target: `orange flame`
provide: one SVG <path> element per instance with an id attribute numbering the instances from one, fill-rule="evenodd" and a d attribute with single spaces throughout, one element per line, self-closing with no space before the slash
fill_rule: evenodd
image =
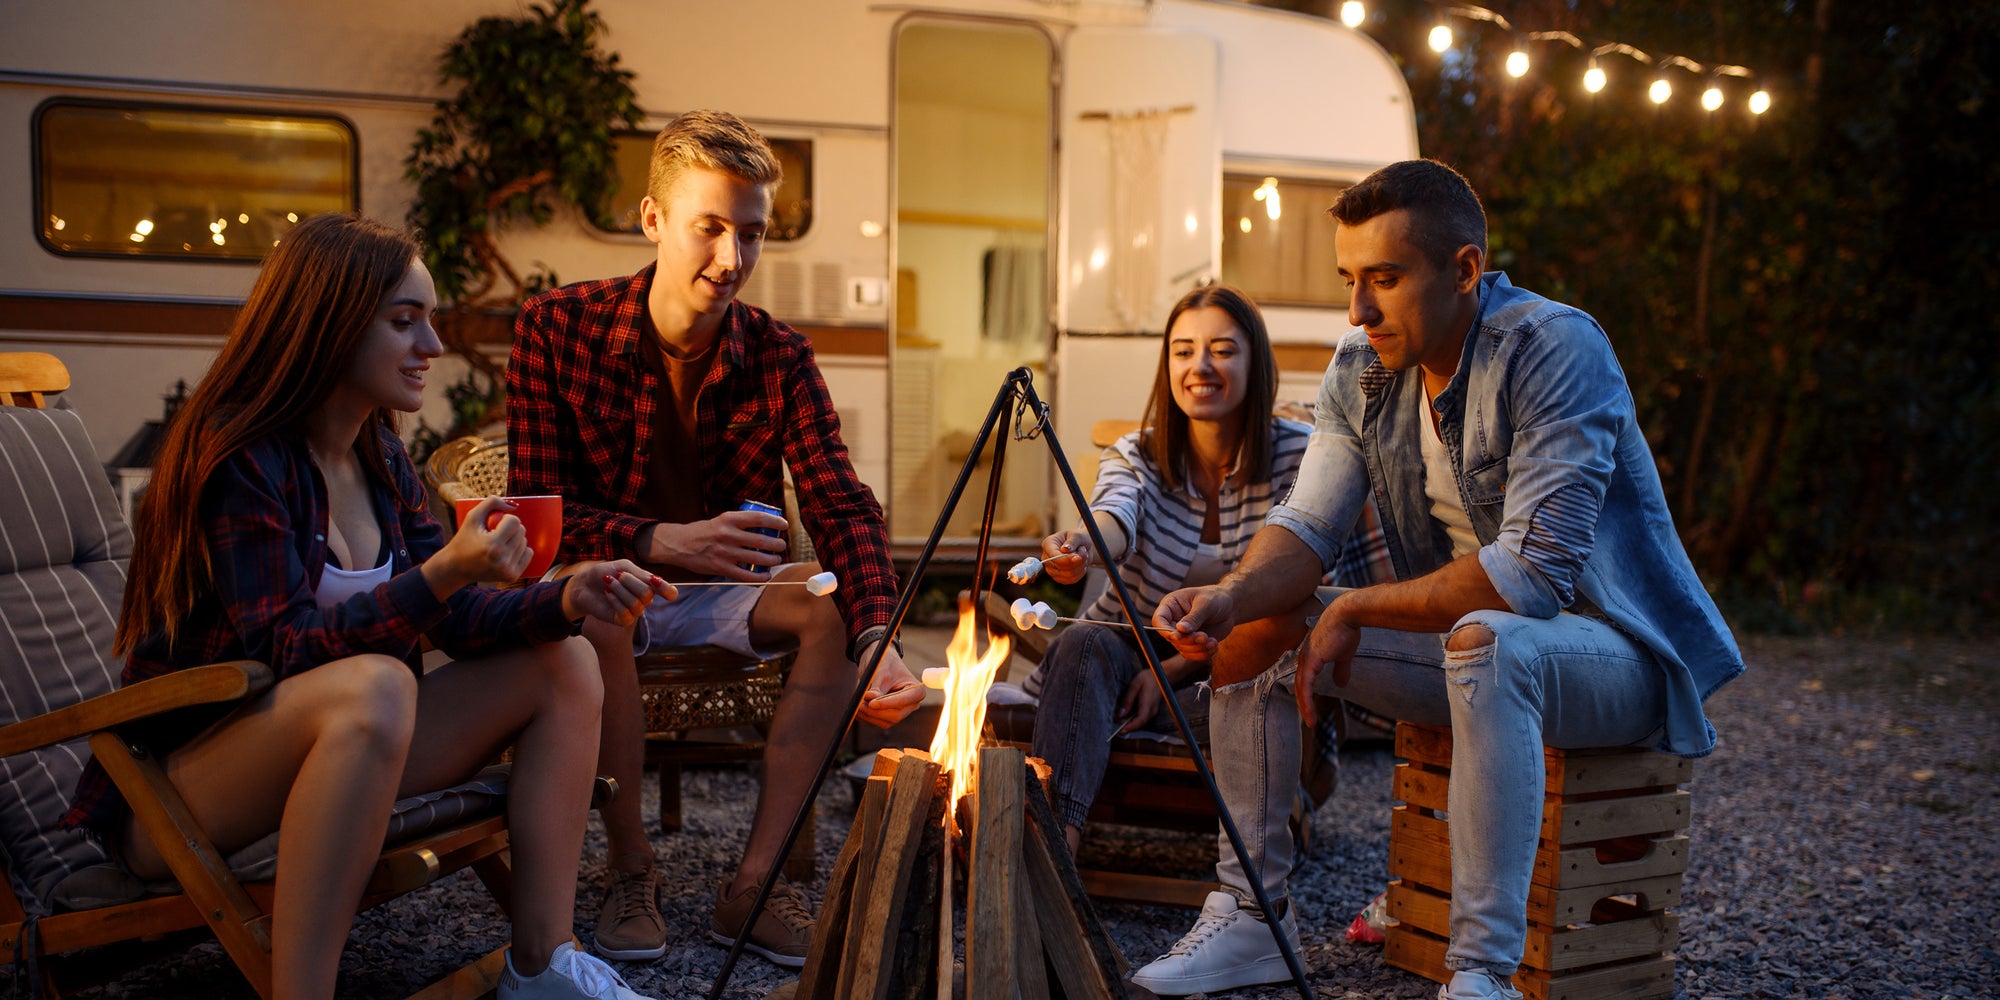
<path id="1" fill-rule="evenodd" d="M 986 712 L 986 695 L 999 667 L 1007 662 L 1011 644 L 1005 635 L 994 635 L 983 655 L 977 652 L 977 633 L 971 600 L 961 597 L 958 628 L 946 651 L 948 673 L 944 688 L 944 700 L 939 725 L 929 751 L 933 761 L 952 775 L 949 803 L 955 804 L 975 787 L 977 751 Z M 948 827 L 954 810 L 946 809 Z"/>

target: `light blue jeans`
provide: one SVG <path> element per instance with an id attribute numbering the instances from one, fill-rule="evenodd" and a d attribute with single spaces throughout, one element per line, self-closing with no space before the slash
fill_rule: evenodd
<path id="1" fill-rule="evenodd" d="M 1540 829 L 1545 772 L 1543 745 L 1572 748 L 1649 744 L 1658 741 L 1665 719 L 1666 690 L 1662 671 L 1644 647 L 1604 621 L 1566 613 L 1547 620 L 1483 610 L 1465 616 L 1456 626 L 1483 625 L 1495 638 L 1488 646 L 1446 653 L 1444 636 L 1364 629 L 1348 685 L 1336 688 L 1327 669 L 1316 680 L 1316 689 L 1396 719 L 1453 728 L 1453 753 L 1449 800 L 1453 885 L 1448 968 L 1482 967 L 1511 976 L 1521 960 L 1526 934 L 1526 906 Z M 1215 773 L 1220 789 L 1273 900 L 1285 896 L 1295 852 L 1287 822 L 1299 770 L 1299 715 L 1293 690 L 1296 662 L 1289 652 L 1257 678 L 1213 690 L 1210 721 Z M 1248 904 L 1254 894 L 1226 839 L 1219 835 L 1218 881 Z"/>

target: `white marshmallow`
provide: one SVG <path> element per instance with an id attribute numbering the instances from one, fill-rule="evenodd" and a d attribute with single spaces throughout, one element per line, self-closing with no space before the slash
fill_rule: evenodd
<path id="1" fill-rule="evenodd" d="M 1009 580 L 1016 584 L 1024 585 L 1032 581 L 1041 571 L 1043 563 L 1039 558 L 1031 556 L 1022 560 L 1009 570 L 1007 574 Z"/>
<path id="2" fill-rule="evenodd" d="M 1017 628 L 1024 630 L 1034 627 L 1035 613 L 1031 602 L 1027 598 L 1023 597 L 1015 600 L 1010 606 L 1010 614 Z"/>
<path id="3" fill-rule="evenodd" d="M 825 596 L 835 592 L 838 586 L 836 575 L 831 571 L 824 571 L 808 578 L 805 582 L 805 587 L 809 594 L 816 596 Z"/>
<path id="4" fill-rule="evenodd" d="M 947 667 L 930 667 L 923 670 L 921 676 L 922 684 L 926 687 L 942 690 L 946 687 L 950 671 Z"/>
<path id="5" fill-rule="evenodd" d="M 1036 623 L 1041 629 L 1053 629 L 1056 625 L 1058 617 L 1055 611 L 1045 602 L 1037 602 L 1032 605 L 1032 611 L 1035 617 Z"/>

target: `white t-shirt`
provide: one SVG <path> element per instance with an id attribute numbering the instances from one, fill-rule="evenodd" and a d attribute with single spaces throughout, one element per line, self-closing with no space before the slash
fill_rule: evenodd
<path id="1" fill-rule="evenodd" d="M 368 592 L 392 579 L 392 560 L 385 556 L 381 565 L 370 569 L 354 571 L 344 570 L 329 562 L 323 567 L 322 576 L 315 592 L 316 601 L 324 611 L 344 603 L 355 594 Z"/>
<path id="2" fill-rule="evenodd" d="M 1477 551 L 1479 544 L 1464 507 L 1448 452 L 1438 433 L 1431 406 L 1431 395 L 1427 387 L 1417 398 L 1422 454 L 1425 470 L 1425 492 L 1431 503 L 1431 515 L 1444 526 L 1451 545 L 1451 555 L 1455 559 Z"/>

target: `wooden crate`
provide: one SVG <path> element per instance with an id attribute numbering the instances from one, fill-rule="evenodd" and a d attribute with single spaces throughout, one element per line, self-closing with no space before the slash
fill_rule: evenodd
<path id="1" fill-rule="evenodd" d="M 1542 826 L 1528 906 L 1528 935 L 1516 985 L 1529 1000 L 1649 1000 L 1672 997 L 1679 919 L 1668 909 L 1677 905 L 1688 858 L 1689 793 L 1677 787 L 1692 778 L 1692 763 L 1683 757 L 1632 749 L 1568 750 L 1545 748 L 1547 775 Z M 1392 919 L 1384 951 L 1389 964 L 1443 983 L 1450 978 L 1444 963 L 1448 943 L 1451 877 L 1447 802 L 1451 746 L 1449 729 L 1402 723 L 1396 729 L 1395 797 L 1401 801 L 1392 820 L 1388 906 Z"/>

